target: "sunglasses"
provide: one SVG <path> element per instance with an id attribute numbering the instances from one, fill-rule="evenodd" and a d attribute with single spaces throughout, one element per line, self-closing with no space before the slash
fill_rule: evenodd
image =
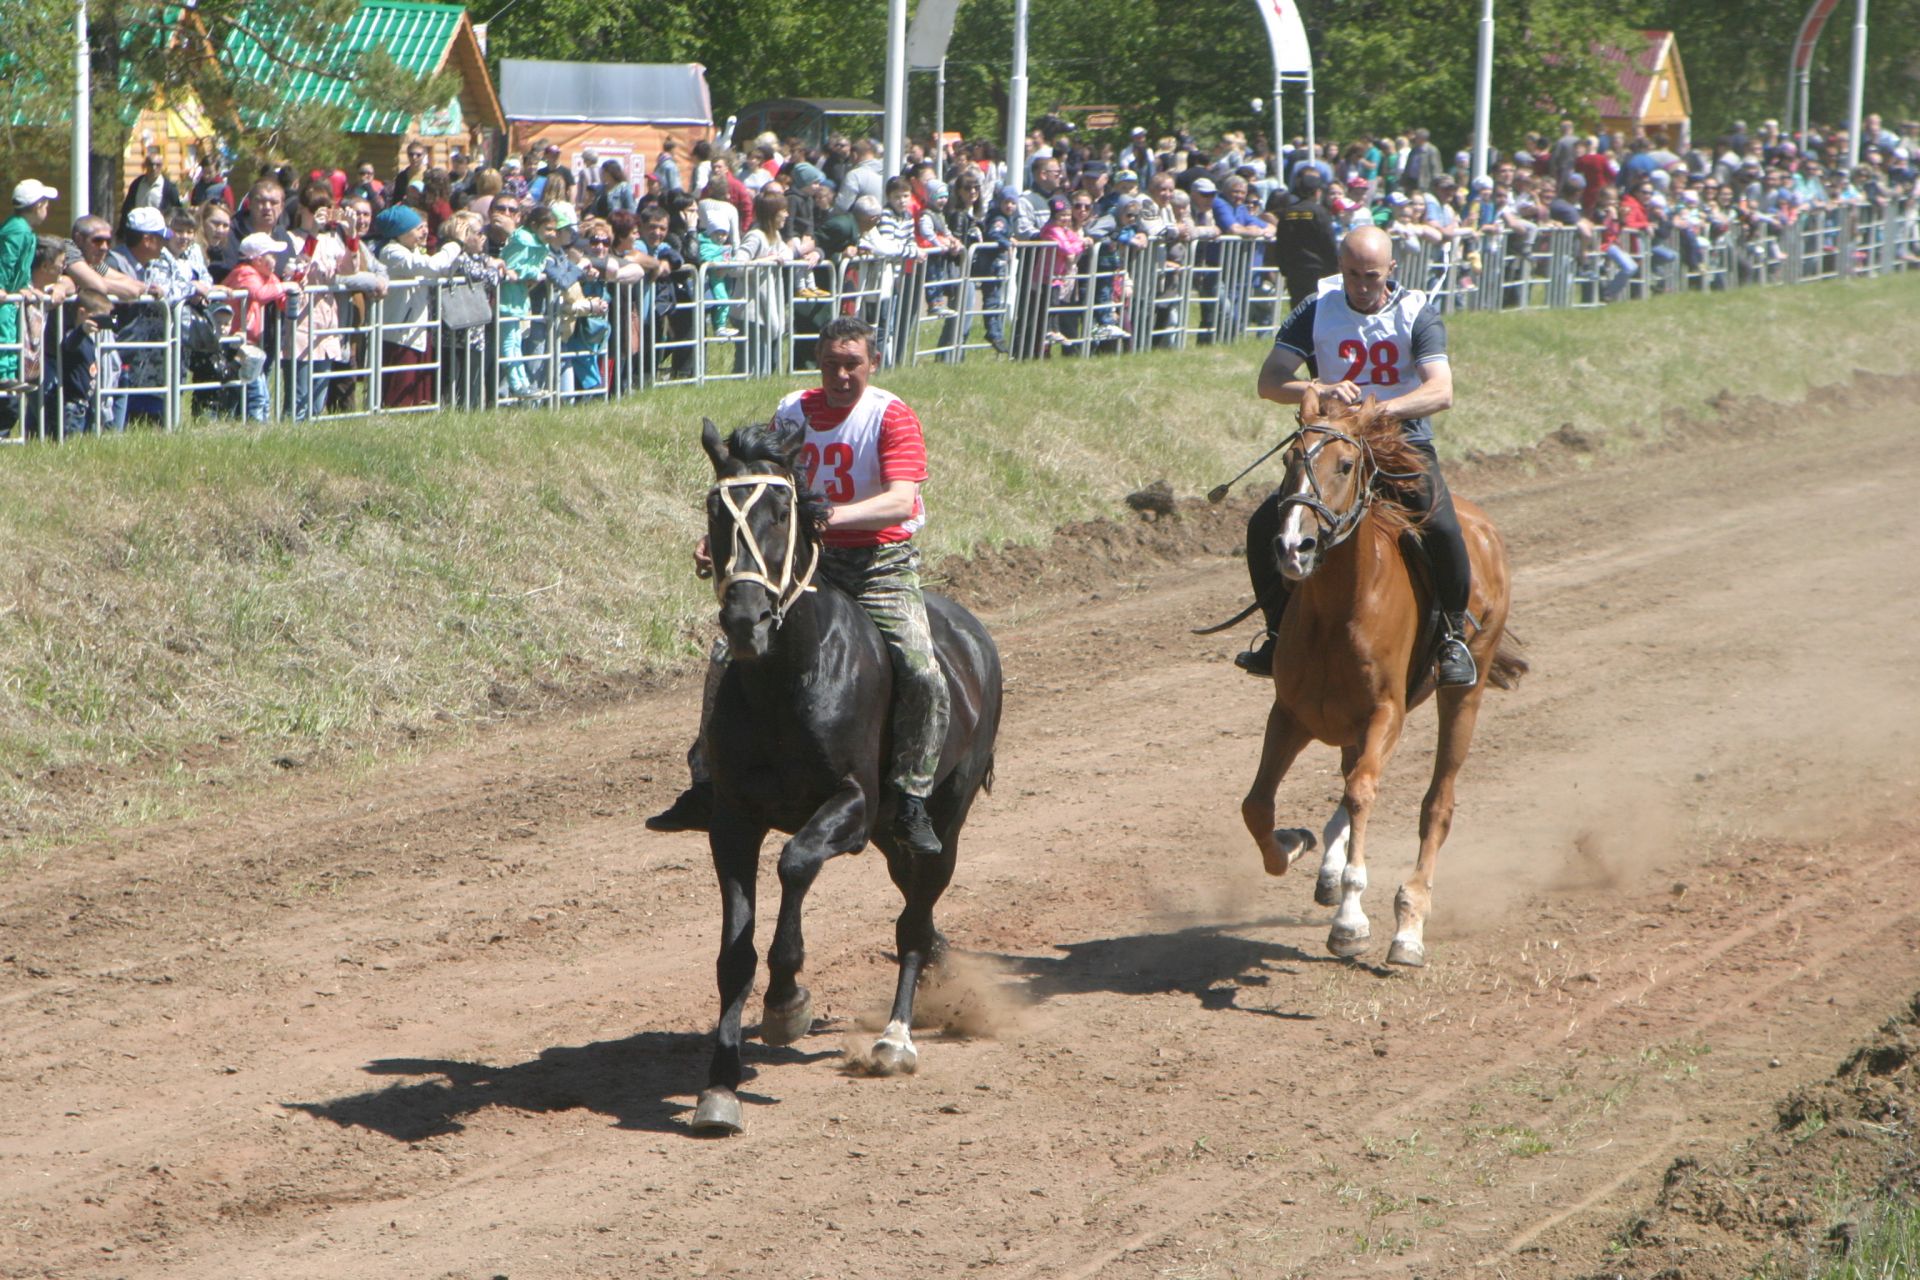
<path id="1" fill-rule="evenodd" d="M 493 205 L 494 212 L 511 215 L 517 215 L 520 211 L 518 206 L 510 205 Z"/>
<path id="2" fill-rule="evenodd" d="M 88 243 L 98 245 L 111 244 L 111 235 L 94 235 L 86 238 Z"/>
<path id="3" fill-rule="evenodd" d="M 589 239 L 588 243 L 593 246 L 610 246 L 613 241 L 609 238 L 603 238 L 597 237 Z"/>

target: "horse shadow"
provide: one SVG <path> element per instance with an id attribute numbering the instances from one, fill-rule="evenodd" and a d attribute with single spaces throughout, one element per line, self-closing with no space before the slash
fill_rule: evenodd
<path id="1" fill-rule="evenodd" d="M 1274 988 L 1275 977 L 1298 976 L 1309 967 L 1350 962 L 1307 952 L 1289 944 L 1243 936 L 1245 930 L 1306 923 L 1291 916 L 1194 926 L 1176 930 L 1055 944 L 1056 955 L 989 955 L 1008 976 L 1026 979 L 1025 992 L 1036 1004 L 1056 997 L 1104 992 L 1123 995 L 1188 994 L 1211 1012 L 1234 1011 L 1289 1020 L 1310 1021 L 1315 1014 L 1237 1003 L 1241 991 L 1256 987 Z"/>
<path id="2" fill-rule="evenodd" d="M 463 1130 L 465 1118 L 492 1107 L 540 1113 L 584 1110 L 611 1117 L 618 1128 L 680 1134 L 691 1105 L 674 1099 L 691 1095 L 704 1074 L 713 1043 L 711 1033 L 644 1032 L 627 1038 L 543 1049 L 534 1059 L 505 1066 L 462 1060 L 401 1058 L 374 1060 L 363 1069 L 373 1076 L 431 1076 L 437 1079 L 391 1085 L 322 1102 L 287 1102 L 280 1105 L 339 1125 L 378 1132 L 399 1141 L 414 1142 Z M 811 1063 L 837 1055 L 837 1050 L 810 1052 L 755 1044 L 749 1052 L 758 1065 Z M 774 1099 L 742 1090 L 742 1101 L 770 1104 Z"/>

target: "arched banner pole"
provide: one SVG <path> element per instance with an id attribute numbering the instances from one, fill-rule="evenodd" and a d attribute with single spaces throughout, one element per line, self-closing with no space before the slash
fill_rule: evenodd
<path id="1" fill-rule="evenodd" d="M 884 108 L 885 113 L 883 170 L 888 176 L 899 172 L 904 158 L 907 61 L 906 54 L 907 0 L 890 0 L 888 16 L 886 78 Z"/>
<path id="2" fill-rule="evenodd" d="M 1016 0 L 1015 11 L 1012 73 L 1009 82 L 1009 103 L 1006 124 L 1006 182 L 1023 194 L 1028 186 L 1025 147 L 1028 88 L 1028 0 Z"/>
<path id="3" fill-rule="evenodd" d="M 1283 153 L 1285 142 L 1283 93 L 1287 80 L 1304 80 L 1308 155 L 1312 156 L 1316 143 L 1313 75 L 1310 52 L 1297 6 L 1290 0 L 1257 0 L 1269 39 L 1273 65 L 1273 93 L 1275 128 L 1274 149 L 1276 157 Z"/>

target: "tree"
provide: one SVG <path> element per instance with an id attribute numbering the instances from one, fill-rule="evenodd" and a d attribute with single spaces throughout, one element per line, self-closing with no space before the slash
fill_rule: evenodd
<path id="1" fill-rule="evenodd" d="M 383 49 L 350 49 L 338 34 L 359 7 L 359 0 L 304 0 L 300 5 L 244 0 L 203 0 L 189 7 L 146 0 L 90 0 L 92 201 L 95 208 L 116 208 L 120 194 L 109 188 L 140 111 L 158 103 L 196 101 L 234 149 L 295 159 L 304 164 L 332 164 L 348 158 L 349 146 L 341 127 L 360 103 L 413 116 L 445 106 L 456 90 L 451 76 L 418 78 L 400 69 Z M 9 91 L 12 115 L 0 118 L 0 150 L 13 154 L 37 146 L 46 129 L 64 129 L 71 120 L 74 89 L 72 0 L 10 0 L 0 17 L 0 79 Z M 256 76 L 222 53 L 243 44 L 256 48 L 276 73 Z M 310 87 L 302 93 L 295 78 L 303 75 L 337 82 L 351 91 L 336 101 L 319 101 Z"/>

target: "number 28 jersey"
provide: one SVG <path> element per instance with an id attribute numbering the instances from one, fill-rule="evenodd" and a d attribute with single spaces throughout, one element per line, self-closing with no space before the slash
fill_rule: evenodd
<path id="1" fill-rule="evenodd" d="M 895 480 L 927 481 L 926 452 L 921 425 L 909 405 L 891 393 L 869 386 L 859 401 L 844 411 L 828 404 L 823 390 L 815 388 L 794 392 L 783 398 L 774 414 L 775 423 L 805 427 L 802 462 L 808 484 L 837 506 L 878 496 Z M 827 546 L 862 547 L 910 540 L 926 521 L 924 498 L 917 498 L 911 518 L 882 530 L 828 530 L 824 539 Z"/>
<path id="2" fill-rule="evenodd" d="M 1390 282 L 1384 304 L 1374 314 L 1362 315 L 1348 305 L 1341 276 L 1336 275 L 1320 280 L 1317 292 L 1299 305 L 1288 317 L 1277 334 L 1275 345 L 1301 356 L 1311 377 L 1324 382 L 1350 381 L 1383 402 L 1415 390 L 1420 385 L 1417 365 L 1447 361 L 1445 324 L 1427 294 Z M 1408 439 L 1431 441 L 1431 421 L 1422 417 L 1401 424 Z"/>

